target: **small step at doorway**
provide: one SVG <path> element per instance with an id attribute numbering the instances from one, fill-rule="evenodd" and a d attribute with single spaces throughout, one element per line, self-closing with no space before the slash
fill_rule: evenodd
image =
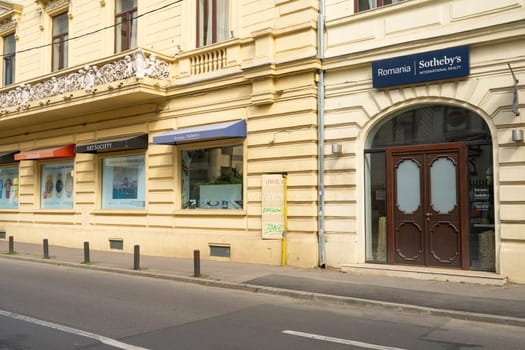
<path id="1" fill-rule="evenodd" d="M 464 270 L 452 269 L 432 268 L 416 266 L 385 265 L 379 264 L 346 264 L 341 267 L 341 272 L 352 273 L 367 275 L 395 277 L 412 278 L 422 280 L 429 280 L 462 283 L 487 285 L 496 286 L 503 286 L 507 284 L 507 276 L 491 272 Z"/>

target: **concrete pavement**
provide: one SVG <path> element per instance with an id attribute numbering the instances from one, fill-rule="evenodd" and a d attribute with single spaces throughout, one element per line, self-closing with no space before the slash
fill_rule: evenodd
<path id="1" fill-rule="evenodd" d="M 201 260 L 201 278 L 193 277 L 194 267 L 192 259 L 185 259 L 149 256 L 140 256 L 140 270 L 133 270 L 133 255 L 116 251 L 90 251 L 91 264 L 83 264 L 83 249 L 67 248 L 55 246 L 49 246 L 50 259 L 43 259 L 43 246 L 36 244 L 15 243 L 15 255 L 8 254 L 9 248 L 7 240 L 0 240 L 0 258 L 14 259 L 125 274 L 202 284 L 211 286 L 282 295 L 308 300 L 363 305 L 419 312 L 456 318 L 522 326 L 525 327 L 525 285 L 509 284 L 497 286 L 427 280 L 388 276 L 381 276 L 365 273 L 350 272 L 344 273 L 336 269 L 310 269 L 265 265 Z"/>

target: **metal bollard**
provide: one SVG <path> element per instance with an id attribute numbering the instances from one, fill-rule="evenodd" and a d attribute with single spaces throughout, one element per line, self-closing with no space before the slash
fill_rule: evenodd
<path id="1" fill-rule="evenodd" d="M 140 270 L 140 247 L 139 245 L 135 245 L 134 248 L 134 270 Z"/>
<path id="2" fill-rule="evenodd" d="M 43 242 L 43 258 L 45 259 L 49 259 L 49 252 L 48 239 L 44 239 Z"/>
<path id="3" fill-rule="evenodd" d="M 15 253 L 14 248 L 14 238 L 13 236 L 9 236 L 9 254 L 13 254 Z"/>
<path id="4" fill-rule="evenodd" d="M 195 250 L 193 251 L 194 265 L 194 277 L 200 277 L 201 273 L 200 272 L 200 252 L 199 250 Z"/>
<path id="5" fill-rule="evenodd" d="M 84 262 L 82 263 L 89 264 L 90 262 L 90 257 L 89 246 L 89 242 L 84 242 Z"/>

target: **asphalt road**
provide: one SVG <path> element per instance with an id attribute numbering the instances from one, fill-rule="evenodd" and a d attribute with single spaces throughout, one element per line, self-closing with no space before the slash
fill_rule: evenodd
<path id="1" fill-rule="evenodd" d="M 0 350 L 9 349 L 126 349 L 131 350 L 154 349 L 379 349 L 387 350 L 410 349 L 523 349 L 525 329 L 519 327 L 455 320 L 427 315 L 399 312 L 372 307 L 359 307 L 344 305 L 313 303 L 280 296 L 266 295 L 146 278 L 3 259 L 0 264 Z"/>

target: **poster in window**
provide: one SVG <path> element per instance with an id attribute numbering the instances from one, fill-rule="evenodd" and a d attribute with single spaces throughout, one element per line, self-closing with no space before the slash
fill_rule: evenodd
<path id="1" fill-rule="evenodd" d="M 19 176 L 18 167 L 0 167 L 0 208 L 13 209 L 18 208 L 19 184 Z"/>
<path id="2" fill-rule="evenodd" d="M 262 176 L 262 239 L 282 239 L 284 233 L 286 229 L 286 177 L 281 174 L 266 174 Z"/>
<path id="3" fill-rule="evenodd" d="M 103 159 L 102 200 L 102 207 L 116 209 L 136 209 L 145 207 L 145 172 L 144 155 L 133 156 L 109 158 Z"/>
<path id="4" fill-rule="evenodd" d="M 41 168 L 41 208 L 64 209 L 73 208 L 73 162 L 65 162 L 63 163 L 55 163 L 43 164 Z M 67 189 L 64 183 L 67 182 Z"/>

